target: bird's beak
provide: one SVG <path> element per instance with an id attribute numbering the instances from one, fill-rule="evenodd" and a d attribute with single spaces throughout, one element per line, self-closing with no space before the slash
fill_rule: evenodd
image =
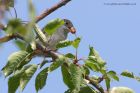
<path id="1" fill-rule="evenodd" d="M 72 28 L 69 28 L 71 33 L 74 34 L 76 33 L 76 29 L 74 27 L 70 27 Z"/>

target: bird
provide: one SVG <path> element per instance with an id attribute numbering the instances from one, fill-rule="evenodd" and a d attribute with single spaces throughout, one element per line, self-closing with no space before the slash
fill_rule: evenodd
<path id="1" fill-rule="evenodd" d="M 38 49 L 42 49 L 54 51 L 57 51 L 56 45 L 61 41 L 63 41 L 67 39 L 69 33 L 75 34 L 76 32 L 76 30 L 72 22 L 68 19 L 62 19 L 64 22 L 64 24 L 57 29 L 51 36 L 49 35 L 44 31 L 42 32 L 46 34 L 45 35 L 47 38 L 47 42 L 45 46 L 39 41 L 39 38 L 37 41 L 37 47 Z"/>

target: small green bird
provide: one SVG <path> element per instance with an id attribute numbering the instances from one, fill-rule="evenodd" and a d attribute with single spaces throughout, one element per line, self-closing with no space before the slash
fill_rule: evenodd
<path id="1" fill-rule="evenodd" d="M 45 36 L 46 36 L 48 41 L 47 42 L 45 47 L 40 41 L 37 41 L 37 47 L 39 48 L 43 48 L 44 49 L 45 48 L 47 50 L 53 50 L 53 51 L 57 50 L 56 46 L 59 42 L 67 39 L 68 35 L 69 32 L 73 34 L 77 33 L 76 32 L 76 30 L 73 25 L 71 21 L 67 19 L 63 19 L 64 21 L 64 25 L 63 25 L 57 29 L 58 30 L 54 32 L 56 33 L 52 33 L 54 34 L 50 36 L 46 34 L 48 33 L 45 32 Z"/>

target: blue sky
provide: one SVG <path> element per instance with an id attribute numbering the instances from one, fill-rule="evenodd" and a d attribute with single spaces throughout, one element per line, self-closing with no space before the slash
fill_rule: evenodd
<path id="1" fill-rule="evenodd" d="M 140 25 L 139 27 L 140 21 L 140 11 L 139 13 L 140 5 L 139 6 L 140 2 L 139 0 L 115 0 L 117 2 L 136 2 L 137 4 L 138 5 L 133 5 L 125 6 L 127 5 L 117 6 L 108 6 L 103 4 L 106 2 L 114 2 L 114 0 L 76 0 L 72 0 L 69 4 L 56 11 L 40 22 L 39 23 L 40 27 L 42 27 L 50 20 L 56 18 L 67 18 L 71 20 L 75 26 L 76 27 L 78 36 L 82 36 L 82 41 L 80 45 L 79 52 L 79 57 L 87 56 L 88 52 L 88 46 L 91 45 L 98 51 L 103 59 L 107 62 L 107 66 L 109 67 L 109 70 L 114 70 L 118 72 L 119 73 L 122 71 L 128 69 L 126 70 L 132 71 L 138 75 L 140 72 L 140 41 L 139 43 L 140 37 Z M 60 69 L 49 74 L 47 81 L 47 85 L 38 93 L 64 93 L 64 91 L 68 89 L 67 88 L 63 83 L 61 75 Z M 17 51 L 16 47 L 12 45 L 12 42 L 8 42 L 10 43 L 6 43 L 3 47 L 0 47 L 0 70 L 6 63 L 7 57 L 13 52 Z M 131 88 L 134 89 L 136 93 L 139 93 L 140 82 L 138 82 L 134 80 L 123 77 L 123 79 L 121 76 L 120 82 L 113 82 L 110 87 L 117 86 L 126 86 Z M 21 18 L 26 21 L 28 18 L 27 0 L 17 0 L 15 8 L 17 9 L 18 17 Z M 36 8 L 37 14 L 38 15 L 40 14 L 42 10 L 48 8 L 57 2 L 59 1 L 57 0 L 33 0 L 34 3 Z M 4 79 L 4 77 L 0 77 L 0 93 L 7 93 L 7 79 Z M 32 79 L 25 89 L 23 93 L 35 93 L 34 82 L 34 78 L 32 78 Z M 61 50 L 62 53 L 73 52 L 75 51 L 71 48 L 67 48 L 63 50 Z M 32 61 L 32 63 L 36 63 L 40 62 L 40 58 L 36 58 L 36 59 Z M 75 37 L 70 34 L 69 35 L 69 39 L 71 39 Z"/>

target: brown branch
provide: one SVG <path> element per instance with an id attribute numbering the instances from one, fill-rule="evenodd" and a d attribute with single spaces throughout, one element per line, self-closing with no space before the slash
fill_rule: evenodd
<path id="1" fill-rule="evenodd" d="M 46 10 L 41 14 L 35 18 L 36 22 L 35 20 L 36 23 L 40 21 L 44 18 L 46 17 L 53 12 L 59 8 L 65 5 L 72 0 L 61 0 L 61 1 L 57 3 L 57 4 L 53 6 L 49 9 Z M 20 38 L 20 39 L 22 38 L 16 35 L 12 35 L 10 36 L 6 36 L 2 38 L 0 38 L 0 43 L 6 42 L 11 40 L 15 38 Z M 0 29 L 4 29 L 5 28 L 4 25 L 0 24 Z"/>
<path id="2" fill-rule="evenodd" d="M 105 93 L 103 88 L 97 83 L 92 80 L 91 80 L 89 76 L 85 76 L 85 80 L 86 78 L 92 86 L 93 85 L 99 92 L 100 90 L 100 93 Z"/>
<path id="3" fill-rule="evenodd" d="M 100 83 L 105 79 L 105 75 L 101 76 L 103 77 L 99 77 L 98 82 L 99 83 Z"/>
<path id="4" fill-rule="evenodd" d="M 40 15 L 36 17 L 36 24 L 38 22 L 53 12 L 59 8 L 65 5 L 72 0 L 61 0 L 61 1 L 57 3 L 57 4 L 46 10 L 41 14 Z"/>
<path id="5" fill-rule="evenodd" d="M 10 35 L 0 38 L 0 43 L 8 42 L 9 41 L 13 39 L 20 38 L 18 39 L 24 40 L 24 38 L 18 34 L 14 34 Z"/>

